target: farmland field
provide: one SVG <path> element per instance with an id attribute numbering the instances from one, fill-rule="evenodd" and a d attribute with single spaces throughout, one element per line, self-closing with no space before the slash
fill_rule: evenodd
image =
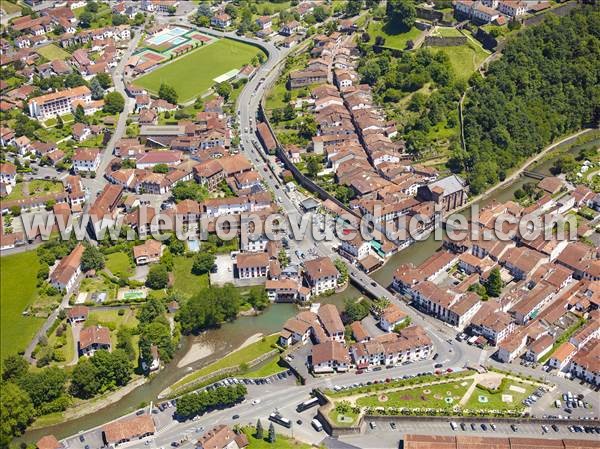
<path id="1" fill-rule="evenodd" d="M 35 250 L 2 257 L 0 261 L 0 296 L 2 312 L 0 316 L 0 351 L 3 357 L 24 350 L 44 320 L 40 318 L 36 318 L 22 315 L 23 311 L 36 300 L 36 276 L 40 265 Z"/>
<path id="2" fill-rule="evenodd" d="M 179 102 L 186 102 L 206 92 L 214 83 L 213 79 L 233 69 L 238 69 L 251 61 L 260 50 L 252 46 L 229 39 L 222 39 L 214 43 L 202 47 L 137 79 L 134 84 L 145 88 L 152 93 L 157 93 L 161 83 L 166 83 L 174 87 L 179 96 Z"/>

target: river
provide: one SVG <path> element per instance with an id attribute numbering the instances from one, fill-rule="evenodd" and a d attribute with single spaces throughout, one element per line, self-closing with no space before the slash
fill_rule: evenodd
<path id="1" fill-rule="evenodd" d="M 158 373 L 149 381 L 121 399 L 97 412 L 74 420 L 35 430 L 28 431 L 20 440 L 34 442 L 42 436 L 51 433 L 60 438 L 97 426 L 134 410 L 143 402 L 155 400 L 160 392 L 193 370 L 205 366 L 242 345 L 247 338 L 257 333 L 268 334 L 279 332 L 283 323 L 297 312 L 296 306 L 291 304 L 274 304 L 258 316 L 239 318 L 233 322 L 226 323 L 216 329 L 211 329 L 198 336 L 184 337 L 173 361 Z M 425 240 L 414 244 L 408 248 L 394 255 L 383 267 L 372 274 L 373 279 L 386 287 L 391 283 L 395 269 L 401 264 L 411 262 L 415 264 L 421 263 L 441 247 L 442 241 L 436 241 L 433 234 Z M 478 202 L 479 206 L 483 207 L 494 200 L 502 202 L 514 199 L 514 192 L 527 182 L 536 181 L 528 178 L 521 177 L 509 185 Z M 212 354 L 185 367 L 178 368 L 177 364 L 195 342 L 210 345 L 213 350 Z M 333 303 L 341 309 L 346 298 L 358 298 L 362 294 L 351 284 L 344 292 L 318 299 L 322 303 Z M 545 159 L 531 169 L 549 175 L 549 169 L 560 152 L 559 150 L 551 157 Z M 600 140 L 596 139 L 584 146 L 600 144 Z"/>

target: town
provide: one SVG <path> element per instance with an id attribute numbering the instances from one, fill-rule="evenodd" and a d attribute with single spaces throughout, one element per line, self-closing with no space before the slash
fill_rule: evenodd
<path id="1" fill-rule="evenodd" d="M 598 8 L 594 1 L 342 1 L 8 0 L 0 3 L 0 196 L 2 416 L 1 446 L 43 449 L 129 447 L 239 448 L 426 448 L 597 448 L 600 378 L 600 136 L 597 110 Z M 534 43 L 543 48 L 534 55 L 527 51 Z M 585 81 L 571 78 L 578 69 Z"/>

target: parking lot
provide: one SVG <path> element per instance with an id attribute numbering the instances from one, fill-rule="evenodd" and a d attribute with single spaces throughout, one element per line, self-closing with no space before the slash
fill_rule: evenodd
<path id="1" fill-rule="evenodd" d="M 234 259 L 228 254 L 217 254 L 216 257 L 214 266 L 210 273 L 210 281 L 211 285 L 223 285 L 227 283 L 234 283 Z M 216 270 L 213 268 L 216 267 Z"/>

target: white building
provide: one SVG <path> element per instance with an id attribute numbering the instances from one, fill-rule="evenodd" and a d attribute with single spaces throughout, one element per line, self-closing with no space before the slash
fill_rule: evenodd
<path id="1" fill-rule="evenodd" d="M 47 94 L 30 99 L 28 104 L 30 117 L 42 120 L 67 114 L 72 112 L 72 103 L 76 100 L 80 100 L 84 103 L 92 103 L 91 90 L 86 86 L 80 86 L 73 88 Z"/>
<path id="2" fill-rule="evenodd" d="M 101 160 L 101 154 L 99 149 L 77 149 L 73 157 L 73 168 L 76 173 L 85 172 L 96 172 L 100 164 Z"/>

